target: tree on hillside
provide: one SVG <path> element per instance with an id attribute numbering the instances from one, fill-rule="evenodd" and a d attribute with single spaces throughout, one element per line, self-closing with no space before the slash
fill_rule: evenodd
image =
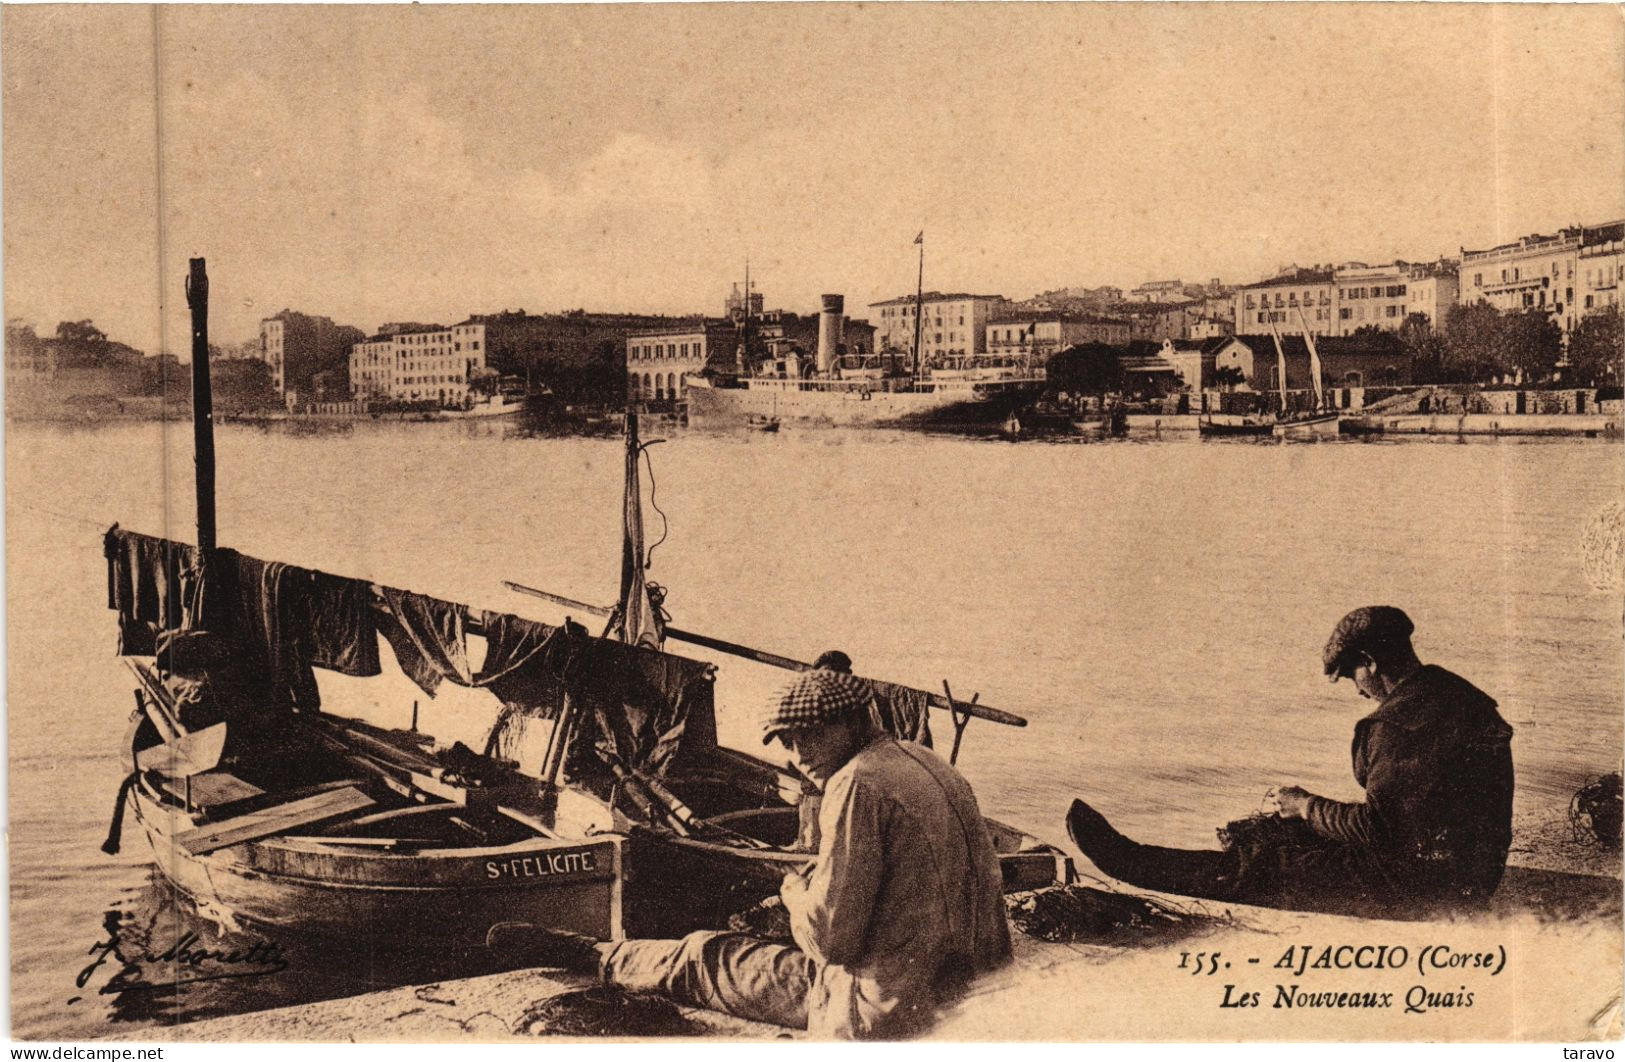
<path id="1" fill-rule="evenodd" d="M 1426 314 L 1418 312 L 1407 315 L 1398 332 L 1399 343 L 1412 359 L 1412 382 L 1427 383 L 1440 381 L 1445 359 L 1445 344 Z"/>
<path id="2" fill-rule="evenodd" d="M 1527 309 L 1503 315 L 1500 322 L 1500 346 L 1504 364 L 1522 372 L 1523 379 L 1530 382 L 1550 378 L 1563 352 L 1562 329 L 1550 314 L 1538 309 Z"/>
<path id="3" fill-rule="evenodd" d="M 1586 315 L 1574 329 L 1569 339 L 1568 352 L 1571 379 L 1576 383 L 1584 385 L 1617 385 L 1625 380 L 1625 337 L 1622 333 L 1622 313 L 1617 305 Z"/>
<path id="4" fill-rule="evenodd" d="M 225 412 L 245 412 L 276 408 L 282 404 L 273 384 L 269 366 L 259 359 L 237 357 L 220 360 L 212 368 L 211 387 L 216 408 Z"/>
<path id="5" fill-rule="evenodd" d="M 109 338 L 88 319 L 73 322 L 63 321 L 58 324 L 56 332 L 57 339 L 64 343 L 81 345 L 89 347 L 104 346 Z"/>
<path id="6" fill-rule="evenodd" d="M 1500 311 L 1486 302 L 1480 301 L 1471 304 L 1451 306 L 1446 315 L 1440 382 L 1482 382 L 1497 374 L 1511 370 L 1509 365 L 1502 362 L 1500 345 Z"/>

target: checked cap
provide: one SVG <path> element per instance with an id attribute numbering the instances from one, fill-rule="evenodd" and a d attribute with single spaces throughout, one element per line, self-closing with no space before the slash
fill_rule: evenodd
<path id="1" fill-rule="evenodd" d="M 779 732 L 847 718 L 866 710 L 872 697 L 872 691 L 866 681 L 849 674 L 815 668 L 802 673 L 781 692 L 771 706 L 763 723 L 763 743 L 768 745 Z"/>

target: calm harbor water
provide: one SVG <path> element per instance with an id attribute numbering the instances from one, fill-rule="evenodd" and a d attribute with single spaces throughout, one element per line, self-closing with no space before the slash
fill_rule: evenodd
<path id="1" fill-rule="evenodd" d="M 1585 440 L 1287 444 L 1198 442 L 1042 444 L 881 433 L 692 434 L 672 428 L 652 451 L 656 503 L 670 522 L 652 569 L 678 625 L 802 658 L 839 646 L 864 673 L 980 699 L 1031 719 L 1024 731 L 972 722 L 960 762 L 988 812 L 1060 844 L 1066 804 L 1085 794 L 1132 835 L 1164 844 L 1208 845 L 1214 825 L 1255 809 L 1266 786 L 1287 781 L 1353 799 L 1347 741 L 1363 702 L 1320 676 L 1319 651 L 1334 621 L 1357 604 L 1392 602 L 1414 616 L 1421 656 L 1461 672 L 1493 694 L 1515 729 L 1519 823 L 1556 819 L 1579 784 L 1620 766 L 1621 594 L 1588 584 L 1579 547 L 1587 521 L 1622 495 L 1622 447 Z M 117 752 L 132 701 L 106 605 L 100 533 L 109 523 L 194 539 L 190 428 L 143 423 L 84 429 L 15 425 L 7 431 L 7 638 L 13 1035 L 23 1038 L 114 1036 L 137 1026 L 345 993 L 426 973 L 288 942 L 288 975 L 154 993 L 104 993 L 105 968 L 76 983 L 111 920 L 128 939 L 168 946 L 192 928 L 168 903 L 132 821 L 120 856 L 100 852 L 121 773 Z M 555 621 L 563 612 L 503 590 L 504 578 L 607 604 L 617 590 L 620 440 L 534 437 L 517 424 L 358 424 L 310 433 L 226 425 L 217 431 L 220 542 L 248 552 Z M 483 694 L 454 691 L 430 702 L 405 681 L 350 684 L 322 675 L 328 706 L 401 726 L 418 698 L 425 730 L 476 741 L 493 714 Z M 719 708 L 724 742 L 751 748 L 753 713 L 783 673 L 721 657 Z M 662 515 L 648 508 L 649 541 L 661 537 Z M 936 717 L 940 745 L 952 729 Z"/>

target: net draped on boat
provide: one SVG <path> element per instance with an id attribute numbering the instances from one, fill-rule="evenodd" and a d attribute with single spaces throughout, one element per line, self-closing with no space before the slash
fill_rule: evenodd
<path id="1" fill-rule="evenodd" d="M 378 635 L 390 645 L 402 671 L 431 697 L 442 682 L 489 690 L 503 706 L 497 720 L 556 719 L 568 697 L 579 719 L 565 764 L 565 780 L 596 786 L 613 784 L 608 758 L 634 770 L 663 775 L 684 758 L 700 756 L 716 747 L 713 664 L 591 635 L 578 625 L 553 626 L 510 614 L 472 610 L 458 603 L 218 549 L 201 565 L 196 547 L 115 527 L 103 537 L 108 569 L 108 607 L 119 613 L 119 655 L 153 656 L 161 632 L 207 628 L 256 665 L 266 687 L 268 711 L 317 711 L 319 704 L 313 666 L 361 677 L 380 674 Z M 478 672 L 469 667 L 466 638 L 470 632 L 485 636 L 488 651 Z"/>

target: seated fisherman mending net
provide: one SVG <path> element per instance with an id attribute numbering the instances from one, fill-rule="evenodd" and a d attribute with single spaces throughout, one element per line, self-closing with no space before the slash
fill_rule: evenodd
<path id="1" fill-rule="evenodd" d="M 1510 843 L 1514 777 L 1510 746 L 1512 729 L 1500 716 L 1492 699 L 1464 679 L 1440 667 L 1420 664 L 1411 645 L 1412 622 L 1401 609 L 1372 605 L 1349 613 L 1336 627 L 1323 653 L 1324 672 L 1334 681 L 1349 676 L 1361 696 L 1379 705 L 1356 725 L 1352 747 L 1354 779 L 1366 790 L 1364 802 L 1338 802 L 1289 785 L 1278 790 L 1278 816 L 1232 823 L 1226 830 L 1228 847 L 1222 851 L 1171 849 L 1136 843 L 1114 830 L 1103 816 L 1079 799 L 1068 815 L 1068 831 L 1081 850 L 1106 874 L 1138 887 L 1222 901 L 1390 918 L 1414 918 L 1484 906 L 1501 880 Z"/>
<path id="2" fill-rule="evenodd" d="M 816 669 L 802 673 L 779 697 L 763 726 L 763 742 L 782 741 L 798 769 L 823 790 L 817 859 L 807 872 L 786 875 L 780 894 L 789 917 L 794 946 L 770 943 L 740 934 L 702 931 L 677 940 L 631 940 L 607 944 L 518 922 L 493 926 L 487 942 L 493 950 L 530 963 L 596 973 L 605 983 L 665 993 L 681 1001 L 830 1038 L 891 1038 L 912 1035 L 927 1026 L 938 1007 L 974 976 L 1008 962 L 1011 949 L 998 865 L 991 839 L 969 785 L 929 749 L 880 733 L 869 716 L 870 689 L 864 681 L 834 670 Z"/>

